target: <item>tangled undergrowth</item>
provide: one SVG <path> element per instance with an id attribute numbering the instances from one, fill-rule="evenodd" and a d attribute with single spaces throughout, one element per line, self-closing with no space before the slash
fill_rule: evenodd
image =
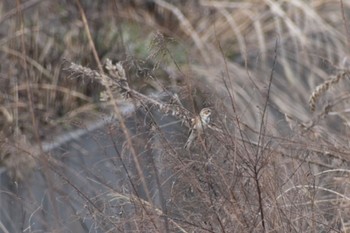
<path id="1" fill-rule="evenodd" d="M 7 1 L 0 3 L 0 56 L 3 62 L 0 67 L 0 162 L 2 166 L 0 204 L 0 229 L 5 232 L 42 231 L 111 232 L 349 232 L 349 155 L 348 129 L 349 97 L 350 5 L 348 1 L 273 1 L 213 1 L 118 0 L 101 3 L 86 1 L 55 1 L 29 0 L 22 2 Z M 189 150 L 184 149 L 189 129 L 202 108 L 212 109 L 211 123 L 195 141 Z M 59 144 L 58 136 L 76 130 L 81 131 Z M 112 120 L 94 127 L 95 122 L 111 114 Z M 125 106 L 131 106 L 132 111 L 124 111 Z"/>

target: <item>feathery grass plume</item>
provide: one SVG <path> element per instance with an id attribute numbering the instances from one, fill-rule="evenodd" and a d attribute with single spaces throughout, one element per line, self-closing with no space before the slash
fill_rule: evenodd
<path id="1" fill-rule="evenodd" d="M 100 101 L 107 101 L 115 99 L 118 94 L 120 94 L 125 98 L 131 98 L 137 102 L 141 106 L 151 105 L 157 109 L 161 112 L 166 115 L 171 115 L 181 120 L 185 126 L 190 127 L 194 116 L 191 112 L 186 109 L 181 105 L 177 103 L 165 103 L 157 100 L 153 98 L 147 96 L 133 89 L 129 86 L 125 71 L 121 63 L 120 62 L 115 65 L 114 66 L 108 58 L 105 66 L 108 71 L 109 75 L 103 74 L 86 67 L 70 62 L 68 67 L 64 69 L 72 73 L 72 76 L 83 77 L 98 81 L 105 87 L 109 87 L 113 94 L 112 99 L 105 90 L 100 95 Z"/>
<path id="2" fill-rule="evenodd" d="M 76 64 L 72 62 L 67 62 L 69 63 L 69 67 L 65 69 L 69 71 L 78 78 L 80 77 L 87 78 L 93 80 L 100 80 L 102 75 L 98 72 L 89 68 Z"/>
<path id="3" fill-rule="evenodd" d="M 81 77 L 96 81 L 105 87 L 109 87 L 113 94 L 120 93 L 127 98 L 127 92 L 129 88 L 126 78 L 125 71 L 120 63 L 113 65 L 111 61 L 107 58 L 106 64 L 106 68 L 109 72 L 110 76 L 103 74 L 101 74 L 97 71 L 81 65 L 76 64 L 72 62 L 69 62 L 69 67 L 64 69 L 71 72 L 73 76 L 78 78 Z M 100 92 L 100 101 L 107 101 L 111 100 L 111 98 L 106 91 Z"/>
<path id="4" fill-rule="evenodd" d="M 126 99 L 130 97 L 128 94 L 129 86 L 128 81 L 126 77 L 125 71 L 121 63 L 122 62 L 119 62 L 114 65 L 113 65 L 111 60 L 107 58 L 105 67 L 108 71 L 109 72 L 109 76 L 106 77 L 109 77 L 102 80 L 101 79 L 101 84 L 105 86 L 107 86 L 108 85 L 112 92 L 119 92 L 122 96 L 122 97 Z M 108 96 L 108 93 L 105 91 L 101 93 L 101 97 L 104 97 Z M 101 99 L 103 102 L 103 98 Z"/>
<path id="5" fill-rule="evenodd" d="M 170 39 L 165 38 L 165 37 L 162 33 L 158 31 L 153 37 L 149 46 L 150 54 L 147 58 L 148 59 L 154 60 L 155 59 L 157 60 L 156 64 L 156 68 L 158 66 L 160 62 L 166 60 L 166 56 L 168 51 L 167 44 L 169 40 Z"/>
<path id="6" fill-rule="evenodd" d="M 328 90 L 331 86 L 336 84 L 341 80 L 349 76 L 350 75 L 350 71 L 348 70 L 338 73 L 336 76 L 334 76 L 330 79 L 319 85 L 316 88 L 312 93 L 312 94 L 309 100 L 309 106 L 311 111 L 314 112 L 316 108 L 316 103 L 320 96 Z"/>

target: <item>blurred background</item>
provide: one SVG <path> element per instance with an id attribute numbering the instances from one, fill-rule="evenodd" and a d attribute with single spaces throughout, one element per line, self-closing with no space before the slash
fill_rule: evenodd
<path id="1" fill-rule="evenodd" d="M 268 0 L 231 1 L 227 0 L 127 0 L 101 1 L 79 0 L 74 1 L 56 0 L 3 0 L 0 4 L 0 168 L 1 175 L 0 198 L 0 232 L 344 232 L 349 231 L 349 133 L 350 20 L 350 2 L 345 0 L 293 0 L 288 1 Z M 195 115 L 204 107 L 213 108 L 213 122 L 221 129 L 206 135 L 207 142 L 189 151 L 182 149 L 189 131 L 175 117 L 165 116 L 154 108 L 140 108 L 131 101 L 115 97 L 124 120 L 110 120 L 114 110 L 111 104 L 100 101 L 100 94 L 104 87 L 99 82 L 70 74 L 66 67 L 72 62 L 100 72 L 107 58 L 115 62 L 121 61 L 133 89 L 150 97 L 168 103 L 176 93 L 184 107 Z"/>

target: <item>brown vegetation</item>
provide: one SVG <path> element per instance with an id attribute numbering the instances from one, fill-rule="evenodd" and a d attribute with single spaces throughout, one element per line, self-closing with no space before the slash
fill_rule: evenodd
<path id="1" fill-rule="evenodd" d="M 198 0 L 188 1 L 155 0 L 109 1 L 5 1 L 0 4 L 0 130 L 1 195 L 0 232 L 91 232 L 350 232 L 349 153 L 349 96 L 350 6 L 349 1 L 277 1 L 273 0 L 253 1 Z M 210 108 L 213 116 L 209 125 L 195 140 L 188 150 L 184 149 L 190 127 L 202 108 Z"/>

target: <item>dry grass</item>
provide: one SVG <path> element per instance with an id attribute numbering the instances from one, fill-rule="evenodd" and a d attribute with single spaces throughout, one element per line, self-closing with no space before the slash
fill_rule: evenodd
<path id="1" fill-rule="evenodd" d="M 76 0 L 72 2 L 30 0 L 22 3 L 7 1 L 0 3 L 0 82 L 0 162 L 8 171 L 2 175 L 0 229 L 4 232 L 90 232 L 349 232 L 349 145 L 348 141 L 349 109 L 349 67 L 346 60 L 349 55 L 349 2 L 320 0 L 309 3 L 301 0 L 285 1 L 190 1 L 140 0 L 97 3 Z M 184 149 L 188 128 L 203 107 L 210 107 L 213 111 L 212 123 L 195 142 L 189 151 Z M 79 132 L 57 144 L 56 136 L 78 128 Z M 93 122 L 111 114 L 113 120 Z"/>
<path id="2" fill-rule="evenodd" d="M 316 103 L 319 97 L 321 96 L 334 85 L 335 85 L 341 81 L 343 79 L 348 78 L 349 74 L 349 71 L 343 71 L 336 75 L 337 76 L 332 77 L 328 80 L 316 87 L 314 91 L 312 93 L 309 101 L 309 105 L 312 112 L 314 112 L 316 108 Z"/>

